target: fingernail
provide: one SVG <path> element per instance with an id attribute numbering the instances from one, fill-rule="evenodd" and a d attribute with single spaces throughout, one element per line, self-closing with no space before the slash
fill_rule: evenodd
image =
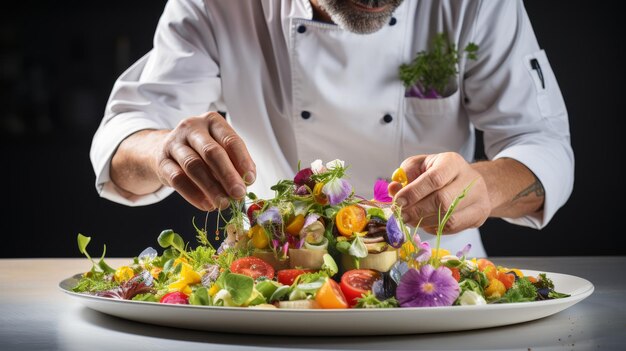
<path id="1" fill-rule="evenodd" d="M 396 199 L 396 204 L 401 207 L 403 207 L 407 205 L 407 201 L 406 199 L 401 197 L 401 198 Z"/>
<path id="2" fill-rule="evenodd" d="M 232 188 L 231 189 L 231 195 L 236 198 L 238 199 L 243 198 L 246 194 L 246 190 L 243 186 L 239 185 L 237 185 Z"/>
<path id="3" fill-rule="evenodd" d="M 203 201 L 202 206 L 203 204 L 203 208 L 208 212 L 212 212 L 215 209 L 212 203 L 207 199 L 208 200 Z"/>
<path id="4" fill-rule="evenodd" d="M 256 178 L 256 177 L 254 173 L 255 172 L 249 171 L 243 175 L 243 180 L 246 185 L 249 185 L 253 184 Z"/>
<path id="5" fill-rule="evenodd" d="M 217 197 L 216 201 L 220 209 L 224 209 L 228 207 L 230 203 L 229 202 L 227 198 L 222 196 L 218 196 L 220 197 Z"/>

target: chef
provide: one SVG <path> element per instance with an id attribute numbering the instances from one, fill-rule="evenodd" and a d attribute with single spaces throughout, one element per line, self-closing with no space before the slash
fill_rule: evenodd
<path id="1" fill-rule="evenodd" d="M 345 160 L 349 167 L 349 180 L 357 194 L 370 198 L 377 178 L 388 178 L 398 166 L 406 172 L 408 185 L 392 182 L 388 189 L 402 207 L 405 221 L 415 226 L 421 218 L 422 240 L 433 240 L 439 206 L 444 209 L 471 183 L 472 187 L 447 224 L 441 246 L 454 251 L 472 243 L 471 256 L 486 256 L 477 228 L 489 217 L 498 217 L 513 223 L 540 229 L 546 225 L 572 193 L 574 163 L 566 107 L 545 53 L 540 49 L 522 1 L 324 0 L 267 0 L 253 1 L 169 0 L 154 35 L 154 47 L 119 77 L 113 88 L 100 126 L 93 139 L 90 155 L 96 176 L 96 188 L 102 197 L 131 206 L 147 205 L 161 200 L 176 191 L 199 209 L 208 211 L 226 207 L 229 198 L 243 198 L 247 190 L 266 198 L 273 196 L 270 187 L 279 180 L 293 178 L 299 161 L 304 166 L 315 160 Z M 430 53 L 439 34 L 459 53 L 446 87 L 435 92 L 407 87 L 399 77 L 399 66 L 410 64 L 420 54 Z M 474 160 L 475 128 L 483 132 L 486 160 Z M 462 48 L 477 48 L 471 58 Z"/>

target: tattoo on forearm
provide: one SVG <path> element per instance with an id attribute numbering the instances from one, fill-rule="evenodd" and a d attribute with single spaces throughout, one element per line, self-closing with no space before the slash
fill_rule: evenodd
<path id="1" fill-rule="evenodd" d="M 512 202 L 514 202 L 533 193 L 538 197 L 542 197 L 545 195 L 545 191 L 543 186 L 539 179 L 535 178 L 535 182 L 525 189 L 523 190 L 515 196 L 512 200 Z"/>

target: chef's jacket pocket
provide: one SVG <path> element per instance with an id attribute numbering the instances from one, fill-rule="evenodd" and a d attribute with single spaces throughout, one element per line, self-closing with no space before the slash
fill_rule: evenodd
<path id="1" fill-rule="evenodd" d="M 541 50 L 531 54 L 524 56 L 524 63 L 531 78 L 533 80 L 536 93 L 536 98 L 539 110 L 542 116 L 546 117 L 559 115 L 565 112 L 565 105 L 555 76 L 552 70 L 544 50 Z"/>
<path id="2" fill-rule="evenodd" d="M 429 99 L 413 97 L 405 97 L 405 102 L 407 115 L 422 116 L 440 116 L 444 117 L 447 115 L 456 117 L 459 111 L 459 107 L 460 94 L 458 88 L 456 91 L 447 97 Z"/>
<path id="3" fill-rule="evenodd" d="M 467 121 L 460 121 L 465 116 L 461 110 L 461 92 L 457 89 L 453 94 L 443 98 L 435 99 L 425 99 L 413 97 L 405 97 L 405 118 L 402 127 L 402 148 L 405 156 L 421 153 L 435 153 L 452 150 L 460 150 L 467 136 L 468 127 L 460 128 Z"/>

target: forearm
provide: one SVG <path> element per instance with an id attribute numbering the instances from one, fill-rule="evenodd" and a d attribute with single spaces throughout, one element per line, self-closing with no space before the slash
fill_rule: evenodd
<path id="1" fill-rule="evenodd" d="M 472 167 L 481 174 L 486 183 L 491 204 L 491 210 L 490 217 L 501 217 L 516 218 L 539 212 L 543 209 L 543 205 L 545 197 L 544 189 L 538 178 L 523 164 L 513 159 L 507 158 L 503 158 L 492 161 L 482 161 L 472 164 Z"/>
<path id="2" fill-rule="evenodd" d="M 155 163 L 156 161 L 155 152 L 165 136 L 170 131 L 164 130 L 142 130 L 131 135 L 120 144 L 111 160 L 110 175 L 112 182 L 120 189 L 122 194 L 128 197 L 132 195 L 143 195 L 152 193 L 159 189 L 162 185 L 157 176 L 155 171 L 156 167 Z"/>

